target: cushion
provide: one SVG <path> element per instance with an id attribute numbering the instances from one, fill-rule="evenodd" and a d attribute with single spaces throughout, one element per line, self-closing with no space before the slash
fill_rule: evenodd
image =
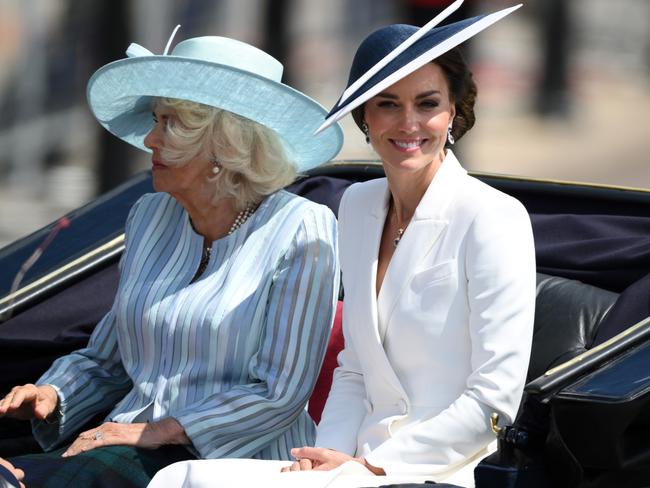
<path id="1" fill-rule="evenodd" d="M 313 392 L 308 403 L 308 411 L 314 421 L 318 424 L 332 384 L 332 379 L 334 370 L 338 365 L 337 360 L 337 356 L 344 346 L 344 341 L 342 329 L 342 317 L 343 301 L 338 301 L 337 308 L 324 360 Z"/>
<path id="2" fill-rule="evenodd" d="M 616 302 L 599 327 L 595 338 L 592 347 L 601 344 L 629 327 L 650 316 L 650 273 L 625 289 L 618 298 Z"/>
<path id="3" fill-rule="evenodd" d="M 586 284 L 579 281 L 537 273 L 537 296 L 532 350 L 527 382 L 539 377 L 549 369 L 566 361 L 580 354 L 591 347 L 599 325 L 618 297 L 616 293 Z"/>

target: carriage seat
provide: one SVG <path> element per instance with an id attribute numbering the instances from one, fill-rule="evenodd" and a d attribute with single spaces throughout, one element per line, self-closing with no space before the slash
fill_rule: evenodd
<path id="1" fill-rule="evenodd" d="M 537 273 L 536 307 L 532 349 L 527 378 L 527 382 L 540 376 L 551 368 L 580 354 L 592 346 L 600 324 L 617 299 L 618 294 L 574 280 Z M 318 423 L 331 386 L 333 372 L 337 365 L 337 355 L 343 349 L 342 318 L 343 301 L 339 301 L 336 314 L 324 360 L 314 391 L 309 401 L 308 410 L 314 421 Z"/>
<path id="2" fill-rule="evenodd" d="M 527 378 L 527 382 L 540 376 L 550 369 L 582 353 L 591 348 L 601 323 L 618 298 L 619 294 L 575 280 L 538 273 L 537 278 L 536 306 L 532 349 Z"/>

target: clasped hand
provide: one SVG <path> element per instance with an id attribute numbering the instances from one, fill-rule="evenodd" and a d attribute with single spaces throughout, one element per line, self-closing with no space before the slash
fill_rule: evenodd
<path id="1" fill-rule="evenodd" d="M 383 469 L 371 465 L 362 457 L 354 457 L 336 450 L 316 447 L 293 448 L 290 453 L 297 459 L 292 465 L 281 469 L 282 472 L 302 471 L 316 470 L 321 471 L 328 471 L 334 469 L 348 461 L 352 461 L 360 463 L 375 475 L 386 475 Z"/>

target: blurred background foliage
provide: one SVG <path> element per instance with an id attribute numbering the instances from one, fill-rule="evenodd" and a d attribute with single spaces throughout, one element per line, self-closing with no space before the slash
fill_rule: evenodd
<path id="1" fill-rule="evenodd" d="M 122 57 L 129 42 L 136 42 L 160 54 L 175 24 L 182 25 L 175 41 L 201 35 L 223 35 L 249 42 L 275 55 L 285 66 L 284 82 L 296 87 L 329 108 L 344 88 L 355 48 L 366 35 L 379 26 L 399 22 L 423 25 L 451 0 L 181 0 L 0 0 L 0 246 L 23 236 L 115 186 L 137 172 L 149 168 L 148 156 L 112 137 L 94 121 L 85 103 L 85 85 L 96 68 Z M 479 86 L 476 126 L 456 147 L 467 170 L 650 188 L 650 131 L 647 117 L 650 107 L 650 2 L 645 0 L 530 0 L 517 12 L 464 45 Z M 347 139 L 338 159 L 374 159 L 374 155 L 349 117 L 342 123 Z M 514 3 L 499 0 L 466 0 L 460 17 L 498 10 Z"/>

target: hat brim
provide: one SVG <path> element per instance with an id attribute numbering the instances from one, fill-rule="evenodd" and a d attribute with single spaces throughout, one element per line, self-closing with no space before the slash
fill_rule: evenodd
<path id="1" fill-rule="evenodd" d="M 288 86 L 236 68 L 191 58 L 152 55 L 118 60 L 99 69 L 90 79 L 87 89 L 88 103 L 94 115 L 102 126 L 118 137 L 140 149 L 148 151 L 144 144 L 144 139 L 153 126 L 151 101 L 153 97 L 165 97 L 191 101 L 230 111 L 268 127 L 278 135 L 289 160 L 294 163 L 298 171 L 305 171 L 328 161 L 337 155 L 342 145 L 343 137 L 341 129 L 336 125 L 317 135 L 313 134 L 328 113 L 322 106 L 302 93 Z"/>
<path id="2" fill-rule="evenodd" d="M 478 16 L 435 28 L 420 38 L 411 46 L 388 63 L 343 101 L 339 100 L 329 113 L 324 123 L 316 130 L 316 134 L 322 133 L 343 117 L 373 97 L 436 58 L 449 51 L 519 8 L 521 4 L 490 14 Z"/>

